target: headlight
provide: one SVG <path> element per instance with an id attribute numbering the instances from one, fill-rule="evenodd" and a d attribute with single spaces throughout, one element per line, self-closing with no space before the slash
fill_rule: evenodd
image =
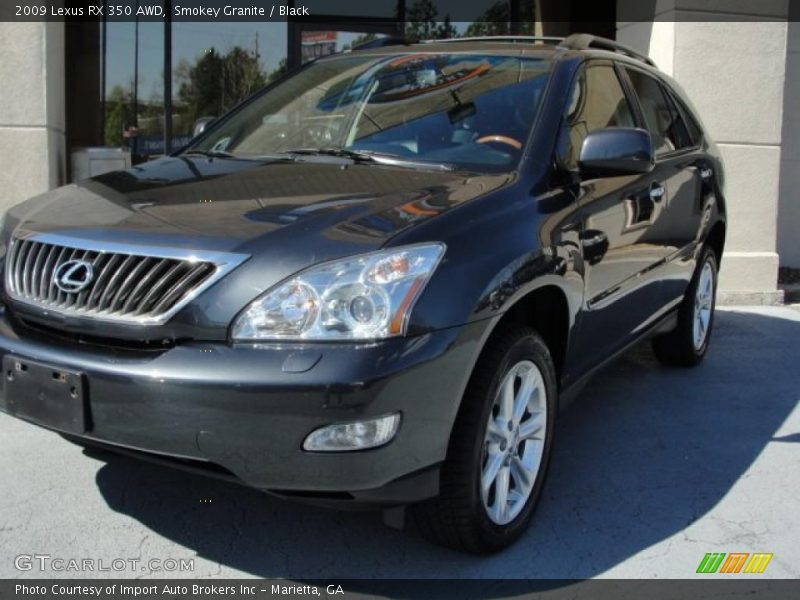
<path id="1" fill-rule="evenodd" d="M 251 303 L 235 320 L 232 329 L 232 338 L 237 341 L 255 341 L 275 339 L 320 340 L 364 340 L 385 338 L 403 334 L 414 303 L 435 269 L 445 250 L 444 244 L 434 243 L 402 247 L 325 263 L 308 269 L 270 290 Z"/>

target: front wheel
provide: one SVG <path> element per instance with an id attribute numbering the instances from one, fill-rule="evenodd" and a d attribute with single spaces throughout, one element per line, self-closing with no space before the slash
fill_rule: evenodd
<path id="1" fill-rule="evenodd" d="M 414 507 L 414 514 L 422 534 L 436 542 L 459 550 L 480 553 L 494 552 L 509 545 L 519 538 L 528 526 L 543 486 L 552 446 L 557 390 L 554 365 L 548 349 L 541 337 L 532 328 L 506 328 L 497 334 L 475 368 L 452 433 L 447 457 L 441 473 L 441 491 L 438 497 Z"/>
<path id="2" fill-rule="evenodd" d="M 713 327 L 718 268 L 716 254 L 709 248 L 705 248 L 678 312 L 678 324 L 673 331 L 654 338 L 652 344 L 657 359 L 664 364 L 690 367 L 700 363 L 707 352 Z"/>

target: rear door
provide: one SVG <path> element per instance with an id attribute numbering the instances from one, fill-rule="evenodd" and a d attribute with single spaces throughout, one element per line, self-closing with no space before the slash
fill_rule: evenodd
<path id="1" fill-rule="evenodd" d="M 665 183 L 665 192 L 659 200 L 659 216 L 652 224 L 650 233 L 654 242 L 664 249 L 666 262 L 661 270 L 663 278 L 661 302 L 665 311 L 680 302 L 694 269 L 694 252 L 699 234 L 702 211 L 702 197 L 703 179 L 710 177 L 709 167 L 703 161 L 703 155 L 698 151 L 699 140 L 696 132 L 692 135 L 673 97 L 663 83 L 642 69 L 626 65 L 624 69 L 645 125 L 651 134 L 656 152 L 656 170 L 660 181 Z"/>
<path id="2" fill-rule="evenodd" d="M 666 192 L 664 179 L 658 171 L 649 174 L 586 180 L 580 181 L 578 193 L 581 250 L 583 258 L 584 298 L 580 321 L 581 348 L 575 350 L 575 360 L 581 370 L 590 368 L 607 356 L 625 345 L 647 326 L 660 306 L 662 295 L 659 287 L 658 266 L 664 264 L 666 249 L 655 240 L 651 229 L 660 217 L 663 196 Z M 611 61 L 589 61 L 577 75 L 564 120 L 557 156 L 562 168 L 575 173 L 582 142 L 591 131 L 607 127 L 635 127 L 641 124 L 636 109 L 627 96 L 619 73 Z"/>

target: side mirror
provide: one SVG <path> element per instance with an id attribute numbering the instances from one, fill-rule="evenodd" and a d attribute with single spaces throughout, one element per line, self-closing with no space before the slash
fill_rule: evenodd
<path id="1" fill-rule="evenodd" d="M 615 128 L 611 127 L 593 131 L 587 135 L 583 142 L 578 163 L 580 174 L 585 178 L 593 178 L 610 177 L 648 173 L 655 167 L 654 152 L 650 134 L 643 129 L 631 128 Z"/>
<path id="2" fill-rule="evenodd" d="M 217 117 L 210 116 L 206 116 L 198 119 L 194 122 L 193 128 L 192 137 L 197 137 L 207 129 L 209 125 L 215 121 Z"/>

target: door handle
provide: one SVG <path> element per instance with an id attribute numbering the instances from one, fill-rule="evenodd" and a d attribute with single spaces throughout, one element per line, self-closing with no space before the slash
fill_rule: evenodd
<path id="1" fill-rule="evenodd" d="M 598 246 L 607 242 L 608 238 L 606 234 L 601 232 L 594 232 L 588 237 L 581 237 L 581 245 L 585 248 L 590 248 Z"/>
<path id="2" fill-rule="evenodd" d="M 700 170 L 700 174 L 701 178 L 705 180 L 710 179 L 713 173 L 712 169 L 710 168 L 701 168 Z"/>
<path id="3" fill-rule="evenodd" d="M 650 189 L 649 193 L 650 197 L 653 201 L 657 202 L 661 200 L 665 194 L 665 189 L 663 185 L 659 184 L 653 184 Z"/>
<path id="4" fill-rule="evenodd" d="M 580 234 L 580 241 L 584 258 L 590 265 L 594 265 L 600 262 L 606 253 L 609 247 L 608 235 L 599 230 L 588 229 Z"/>

